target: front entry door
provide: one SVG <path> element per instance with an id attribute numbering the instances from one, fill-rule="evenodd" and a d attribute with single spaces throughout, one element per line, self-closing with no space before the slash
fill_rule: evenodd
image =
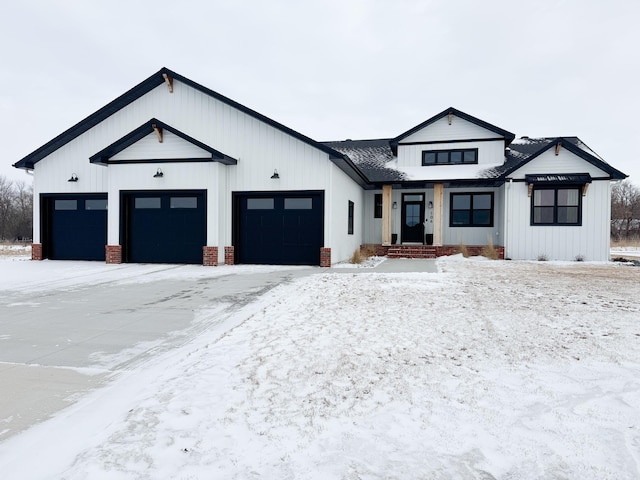
<path id="1" fill-rule="evenodd" d="M 418 243 L 423 244 L 424 240 L 424 194 L 404 194 L 402 204 L 402 218 L 401 243 Z"/>

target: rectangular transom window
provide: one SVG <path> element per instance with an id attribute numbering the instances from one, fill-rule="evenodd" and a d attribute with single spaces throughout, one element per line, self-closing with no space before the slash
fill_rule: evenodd
<path id="1" fill-rule="evenodd" d="M 85 210 L 107 210 L 107 199 L 88 199 L 86 200 L 85 201 Z"/>
<path id="2" fill-rule="evenodd" d="M 161 209 L 161 197 L 136 197 L 135 200 L 135 209 Z"/>
<path id="3" fill-rule="evenodd" d="M 422 154 L 422 166 L 440 165 L 463 164 L 478 164 L 478 149 L 456 149 L 454 150 L 445 150 L 423 151 Z"/>
<path id="4" fill-rule="evenodd" d="M 70 200 L 72 199 L 66 200 L 59 199 L 55 200 L 55 210 L 77 210 L 78 206 L 77 205 L 77 200 Z"/>
<path id="5" fill-rule="evenodd" d="M 351 235 L 354 233 L 354 204 L 351 200 L 348 203 L 348 234 Z"/>
<path id="6" fill-rule="evenodd" d="M 312 198 L 284 198 L 284 210 L 312 210 Z"/>
<path id="7" fill-rule="evenodd" d="M 375 194 L 374 201 L 374 218 L 382 218 L 382 209 L 383 211 L 382 205 L 383 201 L 382 198 L 382 194 Z"/>
<path id="8" fill-rule="evenodd" d="M 581 188 L 572 186 L 552 187 L 534 187 L 532 198 L 531 225 L 581 225 Z"/>
<path id="9" fill-rule="evenodd" d="M 170 197 L 170 209 L 197 209 L 198 207 L 197 197 Z"/>
<path id="10" fill-rule="evenodd" d="M 478 193 L 452 193 L 450 200 L 450 227 L 492 227 L 493 223 L 494 203 L 493 192 L 480 192 Z"/>
<path id="11" fill-rule="evenodd" d="M 274 198 L 247 198 L 247 210 L 270 210 L 274 209 Z"/>

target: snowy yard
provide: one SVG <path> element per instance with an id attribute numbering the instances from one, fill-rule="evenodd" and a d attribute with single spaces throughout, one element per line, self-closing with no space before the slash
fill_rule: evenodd
<path id="1" fill-rule="evenodd" d="M 440 273 L 318 273 L 276 288 L 241 310 L 222 326 L 210 329 L 195 340 L 121 376 L 48 421 L 0 444 L 1 478 L 128 479 L 445 479 L 636 479 L 640 477 L 640 268 L 611 264 L 489 261 L 451 257 L 438 260 Z M 199 321 L 217 315 L 214 307 L 195 314 Z"/>

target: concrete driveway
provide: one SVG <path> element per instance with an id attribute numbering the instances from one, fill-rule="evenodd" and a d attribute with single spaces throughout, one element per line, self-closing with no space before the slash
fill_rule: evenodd
<path id="1" fill-rule="evenodd" d="M 29 281 L 12 289 L 6 286 L 0 292 L 0 441 L 44 419 L 73 402 L 83 393 L 102 384 L 119 373 L 140 364 L 158 353 L 189 341 L 201 331 L 223 321 L 244 305 L 283 282 L 322 270 L 318 268 L 252 267 L 208 267 L 165 265 L 160 266 L 140 265 L 107 266 L 90 262 L 24 262 L 20 265 L 2 263 L 0 273 L 10 275 L 28 270 Z"/>

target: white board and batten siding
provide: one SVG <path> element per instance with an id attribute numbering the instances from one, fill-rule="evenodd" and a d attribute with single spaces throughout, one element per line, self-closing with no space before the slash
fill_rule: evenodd
<path id="1" fill-rule="evenodd" d="M 555 148 L 551 148 L 524 165 L 510 175 L 510 178 L 517 179 L 524 179 L 527 174 L 554 174 L 587 173 L 596 178 L 609 177 L 609 174 L 565 149 L 561 148 L 557 157 L 555 154 Z"/>
<path id="2" fill-rule="evenodd" d="M 572 261 L 579 257 L 587 261 L 608 261 L 610 254 L 610 207 L 611 185 L 609 180 L 595 180 L 588 185 L 586 195 L 582 196 L 582 224 L 578 226 L 531 226 L 531 205 L 532 199 L 528 194 L 528 185 L 524 181 L 512 182 L 505 184 L 507 208 L 506 224 L 508 243 L 505 256 L 514 259 L 535 260 L 543 256 L 550 260 L 561 260 Z M 551 174 L 588 173 L 594 178 L 608 177 L 608 174 L 568 151 L 561 149 L 557 157 L 554 149 L 550 149 L 513 173 L 512 178 L 522 180 L 526 174 Z"/>
<path id="3" fill-rule="evenodd" d="M 398 166 L 405 167 L 418 166 L 422 165 L 422 151 L 429 150 L 478 149 L 478 164 L 496 164 L 504 162 L 504 152 L 505 144 L 504 139 L 495 133 L 468 121 L 454 116 L 450 126 L 447 117 L 442 118 L 401 140 L 398 149 Z M 437 166 L 429 168 L 447 168 L 447 166 Z M 468 140 L 483 140 L 476 142 L 472 142 Z"/>
<path id="4" fill-rule="evenodd" d="M 456 140 L 481 139 L 498 138 L 497 134 L 480 126 L 468 121 L 454 115 L 450 125 L 447 116 L 441 118 L 408 136 L 402 139 L 400 143 L 429 142 L 449 141 Z"/>
<path id="5" fill-rule="evenodd" d="M 109 193 L 108 244 L 119 244 L 119 191 L 124 190 L 208 190 L 207 245 L 231 245 L 231 193 L 252 191 L 325 190 L 334 182 L 334 192 L 344 192 L 336 197 L 352 196 L 358 213 L 361 209 L 363 194 L 359 186 L 329 160 L 328 154 L 280 130 L 195 89 L 176 81 L 171 94 L 165 85 L 160 85 L 68 143 L 35 165 L 36 172 L 35 193 Z M 178 162 L 133 164 L 101 166 L 88 162 L 91 156 L 117 141 L 152 118 L 156 118 L 189 136 L 237 160 L 237 165 L 224 165 L 214 162 Z M 163 143 L 158 142 L 156 135 L 151 134 L 114 156 L 113 161 L 145 159 L 202 158 L 206 152 L 165 130 Z M 347 200 L 325 195 L 325 246 L 335 247 L 346 235 Z M 40 241 L 38 207 L 34 212 L 34 242 Z M 354 244 L 360 241 L 360 220 L 356 219 L 358 233 L 348 237 Z M 329 225 L 339 225 L 344 216 L 344 234 L 332 231 Z M 152 177 L 158 167 L 165 173 L 161 179 Z M 66 182 L 73 172 L 78 175 L 79 182 Z M 271 179 L 275 169 L 279 170 L 279 180 Z M 343 257 L 344 253 L 336 250 L 334 257 Z M 220 249 L 221 260 L 225 253 Z M 347 242 L 347 249 L 353 246 Z"/>
<path id="6" fill-rule="evenodd" d="M 158 137 L 155 133 L 151 133 L 115 155 L 111 157 L 110 161 L 114 162 L 121 161 L 143 159 L 206 159 L 211 158 L 211 154 L 205 150 L 193 144 L 170 132 L 165 130 L 162 135 L 162 142 L 159 141 Z"/>

